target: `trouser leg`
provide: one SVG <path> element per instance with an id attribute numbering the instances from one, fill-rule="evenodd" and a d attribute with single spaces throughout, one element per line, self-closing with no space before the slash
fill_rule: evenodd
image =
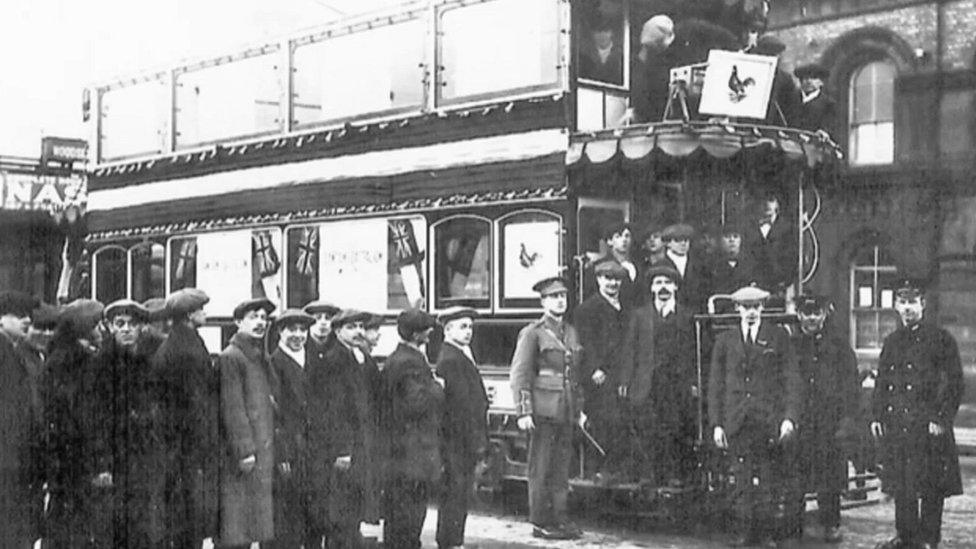
<path id="1" fill-rule="evenodd" d="M 840 526 L 840 492 L 819 492 L 817 496 L 819 519 L 821 525 L 826 528 Z"/>
<path id="2" fill-rule="evenodd" d="M 530 521 L 539 526 L 550 526 L 554 521 L 551 497 L 548 491 L 548 479 L 550 475 L 551 457 L 554 449 L 555 437 L 555 427 L 551 422 L 539 421 L 530 435 L 528 458 L 528 493 L 530 516 Z"/>
<path id="3" fill-rule="evenodd" d="M 468 511 L 469 495 L 473 481 L 473 468 L 457 459 L 448 459 L 445 464 L 444 478 L 439 496 L 438 517 L 436 535 L 436 540 L 439 546 L 444 547 L 463 545 L 465 526 Z"/>
<path id="4" fill-rule="evenodd" d="M 548 489 L 551 498 L 552 514 L 555 521 L 560 524 L 568 521 L 568 487 L 569 471 L 572 458 L 572 427 L 568 425 L 559 425 L 554 427 L 555 431 L 547 481 Z"/>
<path id="5" fill-rule="evenodd" d="M 941 541 L 941 533 L 942 517 L 944 506 L 944 499 L 939 495 L 933 495 L 929 496 L 924 496 L 921 500 L 920 528 L 918 541 L 936 544 Z"/>
<path id="6" fill-rule="evenodd" d="M 395 479 L 389 483 L 388 510 L 388 515 L 384 524 L 384 546 L 408 549 L 420 547 L 420 537 L 426 513 L 426 508 L 428 493 L 428 483 L 403 479 Z"/>
<path id="7" fill-rule="evenodd" d="M 895 518 L 897 535 L 905 542 L 913 543 L 918 535 L 919 525 L 919 501 L 915 496 L 904 494 L 899 494 L 894 496 L 895 504 Z"/>

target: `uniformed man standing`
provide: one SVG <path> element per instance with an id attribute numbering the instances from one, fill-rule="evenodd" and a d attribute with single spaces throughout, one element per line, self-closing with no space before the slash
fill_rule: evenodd
<path id="1" fill-rule="evenodd" d="M 778 533 L 773 527 L 776 508 L 783 500 L 786 474 L 784 470 L 786 451 L 785 445 L 794 433 L 801 389 L 796 360 L 789 336 L 784 329 L 762 319 L 763 302 L 771 294 L 756 287 L 744 287 L 731 294 L 741 321 L 739 325 L 719 335 L 712 350 L 708 397 L 708 408 L 716 447 L 729 450 L 734 481 L 734 509 L 738 531 L 733 547 L 758 543 L 775 547 Z"/>
<path id="2" fill-rule="evenodd" d="M 568 481 L 574 420 L 585 425 L 586 417 L 582 410 L 582 396 L 578 380 L 578 372 L 581 347 L 575 328 L 563 319 L 567 309 L 568 286 L 562 277 L 549 277 L 535 284 L 532 289 L 540 294 L 543 316 L 520 331 L 512 361 L 510 379 L 515 401 L 519 429 L 529 431 L 528 482 L 530 520 L 534 526 L 532 536 L 545 539 L 576 539 L 583 533 L 569 520 L 567 510 Z"/>
<path id="3" fill-rule="evenodd" d="M 962 493 L 958 456 L 953 433 L 953 422 L 964 390 L 959 351 L 955 340 L 948 332 L 923 319 L 926 304 L 923 286 L 919 280 L 907 279 L 899 282 L 895 296 L 895 306 L 903 325 L 886 338 L 878 363 L 879 369 L 872 405 L 871 433 L 881 441 L 882 480 L 883 490 L 894 497 L 897 536 L 878 545 L 878 549 L 921 548 L 936 548 L 941 540 L 941 524 L 944 498 Z"/>
<path id="4" fill-rule="evenodd" d="M 804 295 L 798 301 L 799 330 L 793 337 L 803 388 L 798 430 L 798 449 L 796 453 L 797 489 L 789 508 L 788 533 L 799 537 L 803 529 L 804 493 L 816 492 L 820 525 L 824 528 L 824 540 L 829 543 L 840 543 L 840 495 L 847 483 L 847 461 L 841 442 L 853 433 L 858 399 L 857 364 L 855 353 L 844 338 L 827 327 L 829 301 L 822 296 Z"/>

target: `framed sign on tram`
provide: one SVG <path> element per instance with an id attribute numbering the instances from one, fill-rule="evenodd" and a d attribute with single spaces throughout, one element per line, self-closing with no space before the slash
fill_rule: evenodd
<path id="1" fill-rule="evenodd" d="M 712 49 L 709 54 L 702 90 L 699 112 L 705 114 L 738 118 L 762 119 L 766 117 L 777 63 L 777 57 L 756 55 Z"/>

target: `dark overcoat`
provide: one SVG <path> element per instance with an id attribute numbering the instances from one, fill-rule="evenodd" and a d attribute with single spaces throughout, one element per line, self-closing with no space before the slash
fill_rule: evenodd
<path id="1" fill-rule="evenodd" d="M 797 459 L 800 487 L 806 492 L 826 492 L 839 493 L 847 486 L 847 463 L 843 442 L 856 435 L 858 397 L 857 362 L 855 353 L 844 338 L 828 328 L 818 334 L 805 334 L 800 331 L 793 338 L 803 389 L 798 426 L 798 446 Z"/>
<path id="2" fill-rule="evenodd" d="M 411 481 L 437 482 L 440 478 L 442 463 L 440 453 L 440 422 L 444 401 L 444 391 L 434 378 L 425 354 L 401 342 L 387 360 L 381 375 L 385 405 L 382 413 L 381 428 L 383 436 L 389 441 L 389 459 L 387 472 L 390 476 Z"/>
<path id="3" fill-rule="evenodd" d="M 160 398 L 159 434 L 166 456 L 161 472 L 164 479 L 164 507 L 166 512 L 165 523 L 167 531 L 174 536 L 182 532 L 197 540 L 217 535 L 219 499 L 219 465 L 225 452 L 220 442 L 218 389 L 219 377 L 208 350 L 196 330 L 182 323 L 175 323 L 169 335 L 160 345 L 152 360 L 154 376 Z"/>
<path id="4" fill-rule="evenodd" d="M 274 537 L 272 489 L 274 416 L 272 396 L 273 375 L 261 341 L 238 332 L 231 339 L 230 344 L 219 354 L 221 412 L 224 444 L 220 496 L 220 525 L 219 542 L 228 545 L 270 540 Z M 246 474 L 239 469 L 239 462 L 252 454 L 256 459 L 255 467 Z"/>
<path id="5" fill-rule="evenodd" d="M 576 308 L 573 317 L 583 349 L 580 372 L 580 382 L 583 388 L 588 416 L 594 419 L 602 415 L 612 418 L 617 415 L 617 391 L 621 377 L 621 364 L 620 353 L 624 345 L 629 311 L 628 307 L 622 300 L 620 310 L 613 307 L 598 291 L 585 300 Z M 598 386 L 592 381 L 592 374 L 601 369 L 606 375 L 606 381 Z"/>
<path id="6" fill-rule="evenodd" d="M 274 397 L 276 404 L 274 441 L 275 445 L 275 459 L 278 464 L 289 463 L 291 474 L 286 476 L 279 470 L 275 472 L 274 497 L 276 538 L 304 540 L 311 524 L 310 505 L 312 494 L 308 469 L 309 445 L 309 427 L 308 404 L 309 382 L 306 369 L 278 347 L 270 356 L 271 366 L 275 373 Z"/>
<path id="7" fill-rule="evenodd" d="M 619 348 L 620 365 L 618 379 L 618 385 L 627 386 L 627 399 L 634 404 L 641 404 L 649 399 L 654 371 L 658 363 L 654 339 L 655 326 L 660 319 L 652 301 L 649 303 L 633 311 L 629 316 L 623 343 Z"/>
<path id="8" fill-rule="evenodd" d="M 742 252 L 747 258 L 752 270 L 752 279 L 762 288 L 771 292 L 778 291 L 791 283 L 796 272 L 796 242 L 789 222 L 781 214 L 772 225 L 766 237 L 762 236 L 759 221 L 754 221 L 745 232 L 742 243 Z"/>
<path id="9" fill-rule="evenodd" d="M 37 432 L 34 428 L 37 424 L 34 414 L 32 380 L 27 362 L 6 334 L 0 332 L 0 512 L 3 516 L 0 532 L 0 544 L 12 547 L 23 547 L 26 542 L 32 539 L 34 522 L 32 512 L 36 510 L 32 497 L 34 480 L 30 475 L 31 454 Z"/>
<path id="10" fill-rule="evenodd" d="M 486 392 L 476 365 L 456 345 L 446 342 L 441 348 L 436 367 L 437 374 L 444 379 L 444 394 L 445 398 L 443 424 L 442 424 L 444 459 L 457 463 L 462 467 L 473 467 L 478 459 L 487 450 L 487 412 L 489 404 Z"/>
<path id="11" fill-rule="evenodd" d="M 378 523 L 382 513 L 381 507 L 382 495 L 385 483 L 385 458 L 387 451 L 385 440 L 380 433 L 380 415 L 382 392 L 381 372 L 375 359 L 365 352 L 365 363 L 359 367 L 364 377 L 367 399 L 367 413 L 364 426 L 364 436 L 365 450 L 357 464 L 361 475 L 360 479 L 363 491 L 362 518 L 364 522 Z"/>
<path id="12" fill-rule="evenodd" d="M 820 95 L 806 103 L 798 102 L 795 117 L 791 122 L 791 126 L 811 131 L 822 130 L 835 137 L 835 133 L 837 129 L 837 105 L 835 100 L 826 94 L 825 90 L 821 90 Z"/>
<path id="13" fill-rule="evenodd" d="M 902 326 L 887 337 L 882 349 L 872 405 L 873 420 L 882 423 L 885 433 L 881 443 L 882 482 L 884 491 L 893 494 L 908 494 L 912 496 L 949 496 L 963 493 L 957 450 L 953 433 L 953 422 L 959 406 L 963 389 L 963 379 L 959 352 L 955 339 L 946 331 L 925 321 L 912 328 Z M 939 425 L 946 431 L 942 436 L 929 435 L 928 428 L 930 421 Z"/>
<path id="14" fill-rule="evenodd" d="M 688 254 L 685 272 L 678 281 L 677 300 L 694 312 L 703 311 L 711 292 L 710 270 L 706 261 L 700 254 L 693 251 Z M 671 267 L 678 271 L 677 266 L 669 256 L 665 255 L 663 265 Z"/>
<path id="15" fill-rule="evenodd" d="M 685 307 L 678 305 L 674 313 L 663 319 L 658 318 L 653 333 L 656 365 L 653 370 L 651 397 L 654 403 L 654 412 L 655 422 L 663 435 L 675 437 L 693 436 L 694 414 L 692 395 L 692 387 L 697 384 L 697 373 L 695 365 L 695 343 L 692 319 Z M 657 316 L 652 303 L 650 306 Z"/>

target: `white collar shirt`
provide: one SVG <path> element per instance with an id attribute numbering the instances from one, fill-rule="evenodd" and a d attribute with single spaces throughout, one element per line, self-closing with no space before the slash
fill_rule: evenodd
<path id="1" fill-rule="evenodd" d="M 306 353 L 304 347 L 299 351 L 294 351 L 287 347 L 283 342 L 284 341 L 279 341 L 278 347 L 288 356 L 294 360 L 300 367 L 304 369 L 306 365 Z"/>
<path id="2" fill-rule="evenodd" d="M 687 269 L 688 259 L 688 255 L 679 255 L 672 252 L 668 250 L 667 255 L 671 260 L 674 264 L 680 275 L 684 278 Z"/>

